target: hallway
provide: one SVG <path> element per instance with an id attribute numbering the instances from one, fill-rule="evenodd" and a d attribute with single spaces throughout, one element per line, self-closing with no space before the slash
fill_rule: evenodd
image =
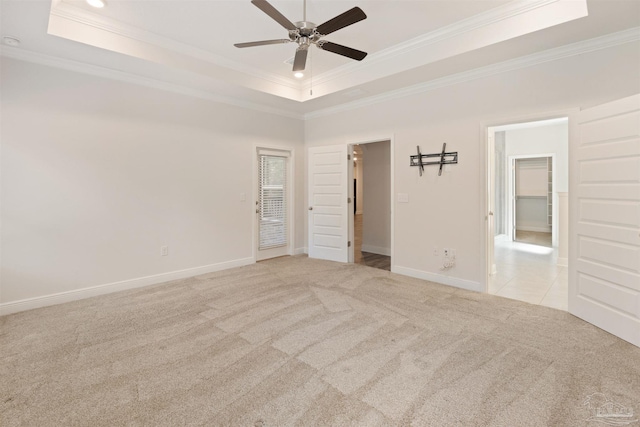
<path id="1" fill-rule="evenodd" d="M 362 243 L 363 223 L 362 214 L 356 214 L 354 217 L 354 263 L 389 271 L 391 270 L 391 257 L 367 252 L 362 252 Z"/>

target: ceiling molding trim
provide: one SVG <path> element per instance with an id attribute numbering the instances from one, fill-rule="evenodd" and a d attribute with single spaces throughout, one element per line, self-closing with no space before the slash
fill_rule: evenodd
<path id="1" fill-rule="evenodd" d="M 502 73 L 530 67 L 537 65 L 599 50 L 609 48 L 628 43 L 640 41 L 640 26 L 600 37 L 578 42 L 552 49 L 475 69 L 436 79 L 427 82 L 414 85 L 332 107 L 311 112 L 304 115 L 305 120 L 328 116 L 342 112 L 360 108 L 441 88 Z"/>
<path id="2" fill-rule="evenodd" d="M 233 98 L 219 95 L 203 90 L 199 90 L 130 73 L 115 70 L 104 67 L 52 56 L 22 49 L 2 45 L 0 49 L 0 56 L 38 64 L 94 76 L 147 87 L 233 106 L 295 119 L 304 120 L 304 115 L 298 113 L 240 100 Z"/>
<path id="3" fill-rule="evenodd" d="M 390 60 L 413 51 L 466 33 L 531 11 L 559 1 L 560 0 L 516 0 L 438 29 L 369 55 L 366 62 L 358 63 L 349 63 L 314 77 L 314 85 L 320 85 L 335 80 L 343 78 L 347 75 L 367 67 L 371 67 Z"/>
<path id="4" fill-rule="evenodd" d="M 100 30 L 163 48 L 178 54 L 188 56 L 219 66 L 224 67 L 245 74 L 249 76 L 294 89 L 300 90 L 301 86 L 300 82 L 288 79 L 269 73 L 263 72 L 227 59 L 212 53 L 142 29 L 111 19 L 105 18 L 64 2 L 58 2 L 52 6 L 50 14 L 65 19 Z"/>

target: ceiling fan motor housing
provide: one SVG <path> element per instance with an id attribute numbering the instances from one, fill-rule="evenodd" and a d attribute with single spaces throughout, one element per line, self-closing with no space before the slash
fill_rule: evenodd
<path id="1" fill-rule="evenodd" d="M 321 36 L 316 30 L 316 24 L 308 21 L 300 21 L 295 23 L 297 29 L 295 30 L 289 31 L 289 36 L 292 41 L 297 43 L 301 47 L 308 47 L 310 43 L 314 43 L 319 40 Z"/>

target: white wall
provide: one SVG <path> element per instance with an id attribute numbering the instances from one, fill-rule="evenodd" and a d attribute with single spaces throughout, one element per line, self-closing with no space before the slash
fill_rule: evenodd
<path id="1" fill-rule="evenodd" d="M 640 92 L 640 45 L 634 42 L 433 90 L 309 120 L 304 124 L 300 121 L 66 71 L 2 58 L 1 254 L 0 303 L 9 304 L 104 285 L 110 289 L 160 281 L 174 276 L 252 260 L 252 225 L 253 221 L 251 157 L 254 145 L 287 145 L 296 148 L 295 184 L 305 183 L 303 137 L 310 146 L 373 140 L 394 135 L 395 192 L 409 194 L 409 203 L 395 204 L 394 271 L 478 290 L 483 277 L 484 123 L 497 124 L 502 120 L 591 106 Z M 438 178 L 437 167 L 429 166 L 423 178 L 407 162 L 419 144 L 423 153 L 438 152 L 445 141 L 449 150 L 459 152 L 459 162 Z M 306 246 L 306 231 L 300 232 L 306 220 L 306 185 L 296 185 L 296 248 Z M 434 247 L 456 248 L 457 266 L 445 273 L 438 270 L 442 260 L 432 255 Z M 159 257 L 160 245 L 169 245 L 169 257 Z M 247 193 L 247 201 L 240 202 L 240 193 Z"/>
<path id="2" fill-rule="evenodd" d="M 516 165 L 516 194 L 524 196 L 547 196 L 548 181 L 547 158 L 525 158 L 518 161 Z"/>
<path id="3" fill-rule="evenodd" d="M 391 217 L 390 194 L 391 189 L 390 170 L 390 141 L 383 141 L 374 143 L 362 144 L 363 156 L 363 192 L 366 197 L 364 198 L 362 247 L 362 251 L 391 256 Z"/>
<path id="4" fill-rule="evenodd" d="M 371 140 L 379 136 L 394 135 L 395 192 L 409 194 L 409 203 L 395 203 L 394 271 L 464 287 L 481 290 L 484 279 L 484 164 L 484 145 L 483 124 L 497 124 L 524 117 L 591 106 L 640 92 L 640 47 L 637 42 L 587 53 L 433 90 L 308 120 L 306 124 L 306 140 L 309 145 L 345 144 L 349 141 Z M 417 144 L 423 153 L 439 152 L 444 141 L 448 150 L 459 152 L 459 162 L 438 178 L 436 166 L 426 166 L 424 177 L 419 177 L 417 168 L 408 166 L 410 155 L 415 154 Z M 448 271 L 440 271 L 441 258 L 433 256 L 433 247 L 456 249 L 456 266 Z"/>
<path id="5" fill-rule="evenodd" d="M 303 121 L 296 120 L 90 76 L 2 58 L 2 167 L 2 269 L 0 287 L 0 303 L 10 303 L 33 298 L 21 308 L 37 305 L 44 297 L 69 292 L 67 297 L 49 298 L 49 302 L 59 302 L 81 289 L 113 284 L 109 290 L 155 282 L 214 269 L 253 262 L 252 226 L 254 219 L 252 158 L 255 145 L 285 145 L 295 150 L 296 216 L 296 248 L 304 248 L 304 170 Z M 169 256 L 160 256 L 161 245 L 169 245 Z M 90 296 L 90 290 L 75 296 Z M 241 193 L 246 193 L 246 201 L 241 201 Z"/>
<path id="6" fill-rule="evenodd" d="M 562 122 L 557 124 L 510 130 L 506 130 L 506 156 L 526 155 L 545 154 L 555 154 L 555 169 L 556 189 L 559 193 L 568 191 L 568 122 Z"/>

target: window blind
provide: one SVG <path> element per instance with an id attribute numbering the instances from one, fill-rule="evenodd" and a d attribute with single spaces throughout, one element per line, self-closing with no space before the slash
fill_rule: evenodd
<path id="1" fill-rule="evenodd" d="M 258 194 L 259 216 L 259 249 L 261 250 L 283 246 L 287 246 L 287 234 L 288 226 L 287 209 L 287 172 L 286 157 L 259 154 L 259 185 Z"/>

